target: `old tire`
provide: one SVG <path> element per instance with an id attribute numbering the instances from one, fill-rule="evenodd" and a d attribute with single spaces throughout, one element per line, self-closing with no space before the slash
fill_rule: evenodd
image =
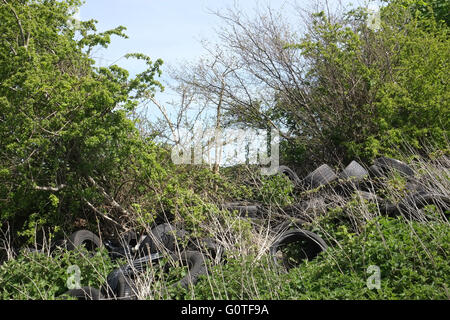
<path id="1" fill-rule="evenodd" d="M 136 233 L 137 232 L 131 231 L 127 231 L 123 236 L 123 241 L 125 245 L 133 247 L 137 245 L 138 241 L 138 237 Z"/>
<path id="2" fill-rule="evenodd" d="M 207 269 L 204 256 L 201 252 L 187 250 L 180 253 L 175 253 L 170 256 L 176 262 L 180 262 L 184 265 L 188 266 L 189 270 L 186 276 L 174 284 L 172 285 L 175 287 L 181 286 L 183 288 L 187 289 L 191 285 L 195 285 L 198 280 L 199 276 L 207 274 Z M 167 271 L 169 266 L 167 264 L 165 270 Z"/>
<path id="3" fill-rule="evenodd" d="M 300 242 L 299 244 L 301 253 L 300 258 L 310 260 L 315 258 L 318 254 L 327 249 L 327 246 L 325 242 L 321 237 L 314 233 L 309 231 L 297 228 L 284 232 L 272 245 L 269 251 L 273 258 L 275 264 L 279 265 L 279 259 L 277 254 L 282 248 L 291 243 Z M 288 270 L 294 266 L 288 262 L 285 256 L 283 256 L 283 263 L 284 267 Z"/>
<path id="4" fill-rule="evenodd" d="M 361 179 L 368 175 L 368 171 L 356 161 L 353 161 L 337 176 L 341 179 L 348 179 L 350 178 Z"/>
<path id="5" fill-rule="evenodd" d="M 337 193 L 337 194 L 341 195 L 345 197 L 350 196 L 354 190 L 367 188 L 367 184 L 365 183 L 364 178 L 368 176 L 369 172 L 361 165 L 357 161 L 352 161 L 343 171 L 338 174 L 338 178 L 343 180 L 339 184 L 335 185 L 334 189 Z"/>
<path id="6" fill-rule="evenodd" d="M 218 261 L 220 261 L 222 257 L 223 253 L 223 247 L 214 240 L 215 239 L 209 238 L 202 238 L 200 239 L 195 239 L 191 241 L 188 247 L 190 250 L 197 251 L 201 252 L 205 254 L 213 260 Z"/>
<path id="7" fill-rule="evenodd" d="M 105 296 L 110 297 L 117 297 L 119 294 L 119 278 L 123 276 L 129 276 L 128 271 L 127 265 L 123 266 L 115 269 L 109 273 L 106 279 L 106 283 L 102 288 L 103 291 Z"/>
<path id="8" fill-rule="evenodd" d="M 73 250 L 78 247 L 84 245 L 88 251 L 94 251 L 102 246 L 100 238 L 89 230 L 80 230 L 71 234 L 67 243 L 67 249 L 69 250 Z"/>
<path id="9" fill-rule="evenodd" d="M 178 239 L 183 239 L 187 237 L 188 233 L 184 230 L 175 228 L 175 227 L 168 223 L 164 223 L 159 225 L 152 229 L 151 233 L 153 237 L 152 237 L 157 250 L 161 248 L 164 248 L 170 251 L 175 251 L 177 245 Z"/>
<path id="10" fill-rule="evenodd" d="M 122 297 L 126 299 L 135 299 L 134 294 L 136 288 L 134 280 L 138 274 L 145 272 L 149 265 L 156 263 L 163 256 L 156 253 L 156 254 L 145 256 L 134 260 L 127 264 L 121 266 L 115 269 L 109 273 L 106 280 L 106 283 L 103 287 L 103 292 L 108 296 Z"/>
<path id="11" fill-rule="evenodd" d="M 406 211 L 410 209 L 421 209 L 428 205 L 434 205 L 438 208 L 443 211 L 450 209 L 450 197 L 440 194 L 426 193 L 418 192 L 405 197 L 400 203 L 400 208 Z"/>
<path id="12" fill-rule="evenodd" d="M 337 178 L 337 176 L 334 172 L 328 165 L 324 164 L 323 164 L 305 177 L 302 183 L 305 188 L 316 188 L 322 185 L 328 184 Z"/>
<path id="13" fill-rule="evenodd" d="M 373 178 L 380 178 L 384 176 L 383 169 L 376 165 L 371 165 L 368 169 L 370 177 Z"/>
<path id="14" fill-rule="evenodd" d="M 278 167 L 278 173 L 286 175 L 289 179 L 294 185 L 295 186 L 297 186 L 301 184 L 301 181 L 297 174 L 291 169 L 288 167 L 283 165 Z"/>
<path id="15" fill-rule="evenodd" d="M 118 277 L 117 294 L 117 299 L 124 300 L 135 300 L 137 299 L 136 292 L 136 286 L 134 280 L 130 277 L 122 273 L 120 273 Z"/>
<path id="16" fill-rule="evenodd" d="M 384 171 L 393 171 L 393 170 L 397 171 L 403 175 L 412 177 L 415 174 L 413 169 L 402 161 L 396 159 L 385 157 L 381 157 L 374 160 L 374 165 Z"/>
<path id="17" fill-rule="evenodd" d="M 290 229 L 292 227 L 298 227 L 306 223 L 306 221 L 298 218 L 294 218 L 290 217 L 289 219 L 281 223 L 276 225 L 272 230 L 273 233 L 278 233 L 282 232 L 283 233 Z"/>
<path id="18" fill-rule="evenodd" d="M 155 226 L 150 232 L 142 242 L 140 246 L 140 250 L 141 254 L 145 256 L 151 254 L 167 250 L 173 252 L 176 248 L 179 239 L 183 239 L 187 237 L 188 233 L 184 230 L 177 229 L 169 223 L 166 223 Z"/>

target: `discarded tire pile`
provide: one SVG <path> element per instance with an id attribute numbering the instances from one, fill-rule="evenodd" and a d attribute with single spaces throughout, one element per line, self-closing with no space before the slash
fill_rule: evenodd
<path id="1" fill-rule="evenodd" d="M 159 263 L 164 252 L 168 252 L 171 260 L 180 262 L 188 268 L 187 275 L 173 285 L 185 288 L 197 282 L 199 276 L 207 273 L 206 259 L 213 259 L 220 263 L 223 252 L 223 248 L 211 238 L 190 240 L 187 232 L 176 228 L 168 223 L 156 226 L 149 234 L 139 237 L 133 232 L 127 233 L 121 241 L 106 241 L 102 244 L 99 237 L 87 230 L 81 230 L 72 234 L 66 242 L 66 248 L 72 250 L 83 244 L 89 251 L 104 245 L 112 258 L 127 257 L 131 262 L 112 271 L 108 276 L 105 285 L 100 289 L 84 287 L 67 291 L 66 294 L 80 299 L 136 299 L 136 278 L 149 267 Z M 381 213 L 392 216 L 399 215 L 414 218 L 414 212 L 431 203 L 443 211 L 450 209 L 450 198 L 446 195 L 427 192 L 416 179 L 414 170 L 399 160 L 383 157 L 375 160 L 372 166 L 366 169 L 354 160 L 339 173 L 335 173 L 332 168 L 324 163 L 301 180 L 294 171 L 285 166 L 279 166 L 279 173 L 284 174 L 291 180 L 297 190 L 306 191 L 327 185 L 339 194 L 345 195 L 357 191 L 364 199 L 377 202 Z M 282 249 L 293 244 L 300 252 L 299 259 L 314 259 L 318 254 L 327 249 L 327 244 L 318 234 L 296 227 L 290 228 L 290 221 L 284 221 L 273 229 L 277 235 L 269 250 L 275 264 L 284 267 L 287 271 L 294 266 L 286 257 Z M 392 203 L 379 197 L 375 192 L 379 181 L 394 171 L 406 178 L 408 194 L 398 203 Z M 256 217 L 265 210 L 260 205 L 238 202 L 232 202 L 223 204 L 223 209 L 238 211 L 241 216 Z M 163 266 L 164 271 L 169 270 L 169 264 Z M 301 226 L 302 217 L 296 218 Z M 299 209 L 302 203 L 292 206 Z M 284 212 L 289 212 L 289 208 L 284 208 Z M 184 238 L 187 241 L 177 241 Z"/>
<path id="2" fill-rule="evenodd" d="M 374 163 L 367 170 L 357 162 L 353 161 L 340 173 L 336 174 L 328 165 L 324 164 L 312 172 L 302 180 L 295 175 L 292 179 L 292 172 L 287 173 L 284 168 L 280 167 L 281 173 L 285 173 L 298 189 L 303 190 L 312 189 L 327 185 L 331 187 L 337 194 L 344 195 L 348 195 L 355 191 L 366 200 L 378 202 L 381 213 L 391 216 L 403 215 L 410 218 L 415 218 L 414 215 L 426 205 L 434 205 L 443 211 L 448 210 L 450 206 L 450 198 L 446 195 L 428 191 L 421 184 L 412 168 L 399 160 L 386 157 L 381 157 L 374 160 Z M 401 201 L 394 203 L 380 197 L 376 194 L 376 190 L 380 187 L 380 181 L 394 172 L 405 178 L 407 194 Z"/>
<path id="3" fill-rule="evenodd" d="M 188 237 L 184 230 L 176 230 L 169 222 L 154 227 L 149 234 L 138 237 L 135 232 L 130 232 L 123 237 L 122 241 L 107 240 L 103 244 L 98 236 L 87 230 L 80 230 L 73 233 L 65 243 L 65 247 L 70 251 L 82 245 L 91 251 L 103 246 L 107 249 L 112 258 L 124 257 L 131 262 L 112 271 L 107 277 L 107 281 L 100 289 L 88 287 L 84 287 L 67 291 L 63 294 L 82 300 L 94 300 L 113 299 L 128 300 L 137 299 L 136 292 L 136 278 L 143 272 L 152 265 L 155 266 L 163 256 L 163 252 L 169 252 L 169 260 L 175 263 L 179 262 L 183 265 L 188 267 L 187 275 L 172 285 L 186 288 L 191 284 L 195 284 L 199 276 L 207 273 L 205 258 L 220 259 L 222 252 L 221 247 L 209 238 L 190 240 L 186 246 L 182 248 L 178 240 Z M 162 268 L 167 272 L 171 266 L 167 262 Z"/>
<path id="4" fill-rule="evenodd" d="M 335 173 L 329 165 L 323 164 L 307 175 L 304 179 L 300 179 L 293 170 L 285 166 L 280 166 L 278 172 L 287 176 L 294 185 L 295 189 L 300 192 L 307 191 L 321 187 L 327 187 L 340 196 L 347 197 L 356 191 L 363 199 L 377 203 L 381 214 L 392 216 L 402 215 L 411 219 L 416 219 L 418 211 L 427 205 L 434 205 L 443 212 L 450 209 L 450 199 L 447 194 L 441 194 L 427 191 L 421 184 L 412 168 L 399 160 L 386 157 L 381 157 L 374 160 L 373 164 L 367 169 L 357 162 L 353 161 L 339 173 Z M 307 203 L 297 203 L 281 209 L 290 217 L 289 221 L 281 222 L 272 229 L 278 235 L 270 248 L 270 253 L 277 265 L 281 261 L 286 270 L 292 267 L 291 263 L 280 252 L 282 247 L 294 244 L 302 250 L 299 258 L 312 259 L 327 248 L 325 241 L 316 234 L 298 227 L 310 219 L 304 214 Z M 383 179 L 395 173 L 402 176 L 406 181 L 407 195 L 398 202 L 394 203 L 380 197 L 376 193 L 377 189 L 381 187 Z M 264 208 L 254 204 L 228 203 L 223 205 L 224 209 L 236 210 L 242 215 L 249 217 L 258 217 L 264 213 Z M 320 196 L 315 202 L 321 202 Z M 296 228 L 290 230 L 292 226 Z"/>

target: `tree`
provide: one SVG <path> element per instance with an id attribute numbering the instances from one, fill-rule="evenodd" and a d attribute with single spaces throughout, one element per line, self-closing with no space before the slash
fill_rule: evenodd
<path id="1" fill-rule="evenodd" d="M 222 118 L 225 112 L 229 109 L 225 98 L 229 76 L 235 72 L 239 67 L 231 61 L 226 61 L 226 58 L 218 47 L 216 52 L 210 50 L 211 56 L 205 59 L 200 59 L 196 64 L 186 63 L 177 68 L 172 68 L 171 73 L 171 78 L 177 82 L 172 88 L 182 97 L 181 102 L 181 109 L 178 110 L 178 119 L 181 120 L 182 116 L 185 116 L 184 124 L 191 122 L 191 127 L 202 117 L 206 123 L 212 122 L 211 128 L 217 131 L 221 130 L 223 125 Z M 205 148 L 209 150 L 214 149 L 214 159 L 209 163 L 212 163 L 212 171 L 217 174 L 221 160 L 221 146 L 212 140 L 206 142 Z M 188 111 L 194 114 L 193 121 L 188 121 L 186 117 Z M 190 107 L 192 103 L 200 107 L 195 111 Z M 182 123 L 178 120 L 177 127 Z"/>
<path id="2" fill-rule="evenodd" d="M 156 161 L 155 153 L 157 149 L 154 144 L 141 138 L 129 116 L 141 100 L 153 95 L 156 89 L 163 86 L 155 79 L 160 73 L 161 60 L 154 61 L 142 54 L 130 54 L 126 57 L 143 60 L 148 68 L 131 79 L 127 71 L 117 66 L 96 68 L 89 54 L 95 46 L 107 47 L 113 35 L 126 38 L 123 26 L 105 32 L 97 33 L 94 20 L 80 22 L 79 29 L 74 28 L 70 17 L 80 4 L 80 0 L 24 0 L 16 1 L 2 0 L 0 4 L 0 32 L 2 36 L 0 43 L 0 216 L 2 222 L 9 221 L 15 230 L 26 230 L 25 234 L 30 236 L 36 226 L 45 224 L 53 226 L 68 225 L 81 215 L 83 210 L 94 212 L 111 221 L 111 216 L 129 215 L 130 203 L 122 206 L 118 199 L 125 177 L 139 166 L 144 166 L 146 175 L 161 168 Z"/>
<path id="3" fill-rule="evenodd" d="M 275 127 L 282 135 L 282 161 L 298 168 L 300 173 L 306 173 L 320 163 L 338 164 L 347 163 L 356 157 L 368 161 L 380 154 L 399 156 L 399 144 L 407 144 L 419 150 L 431 141 L 441 148 L 446 148 L 449 125 L 448 94 L 448 26 L 435 15 L 422 12 L 433 12 L 433 6 L 423 1 L 406 1 L 389 1 L 381 10 L 381 30 L 373 30 L 367 23 L 368 12 L 365 8 L 343 9 L 341 13 L 330 12 L 326 4 L 311 11 L 299 10 L 299 27 L 288 23 L 285 17 L 269 8 L 264 11 L 256 11 L 254 17 L 249 17 L 236 8 L 215 12 L 225 25 L 218 33 L 220 44 L 209 47 L 209 58 L 224 70 L 230 70 L 222 84 L 217 77 L 199 76 L 186 84 L 194 88 L 201 88 L 204 95 L 223 103 L 222 123 L 237 124 L 262 128 Z M 417 5 L 423 10 L 417 13 Z"/>

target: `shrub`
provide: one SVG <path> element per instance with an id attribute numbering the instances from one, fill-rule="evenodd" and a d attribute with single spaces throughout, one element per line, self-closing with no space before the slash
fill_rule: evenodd
<path id="1" fill-rule="evenodd" d="M 41 300 L 55 299 L 68 290 L 67 284 L 68 278 L 76 273 L 67 272 L 70 266 L 78 266 L 80 271 L 80 285 L 100 288 L 106 281 L 107 275 L 117 266 L 110 259 L 104 250 L 98 251 L 92 256 L 85 250 L 78 251 L 58 251 L 52 256 L 45 253 L 33 252 L 24 253 L 0 266 L 0 298 L 5 300 L 10 299 L 21 300 L 37 299 Z"/>
<path id="2" fill-rule="evenodd" d="M 287 273 L 281 273 L 274 268 L 267 256 L 257 261 L 251 256 L 234 259 L 224 265 L 212 268 L 211 275 L 202 278 L 191 293 L 186 292 L 185 298 L 206 299 L 449 299 L 448 288 L 450 281 L 450 268 L 448 257 L 450 250 L 450 229 L 448 223 L 443 222 L 426 224 L 406 221 L 402 218 L 391 218 L 379 217 L 368 223 L 361 234 L 352 233 L 342 226 L 334 235 L 340 239 L 339 244 L 330 248 L 311 261 L 305 261 Z M 371 275 L 368 271 L 370 265 L 378 266 L 381 271 L 381 289 L 369 289 L 366 284 L 367 280 Z"/>
<path id="3" fill-rule="evenodd" d="M 332 248 L 320 258 L 310 262 L 306 262 L 291 271 L 288 277 L 291 280 L 282 297 L 288 299 L 430 299 L 448 299 L 448 286 L 450 282 L 448 257 L 450 234 L 450 229 L 447 223 L 437 223 L 428 225 L 415 222 L 408 223 L 402 219 L 378 218 L 368 224 L 361 235 L 349 234 L 344 228 L 342 232 L 346 239 L 338 246 Z M 371 264 L 379 267 L 381 271 L 381 288 L 377 290 L 370 290 L 365 284 L 370 275 L 366 272 Z"/>

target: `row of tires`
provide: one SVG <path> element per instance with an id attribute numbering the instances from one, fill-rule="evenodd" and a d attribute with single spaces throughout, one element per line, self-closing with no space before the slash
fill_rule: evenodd
<path id="1" fill-rule="evenodd" d="M 303 189 L 313 189 L 330 183 L 336 180 L 340 180 L 351 179 L 355 181 L 363 179 L 369 176 L 373 178 L 380 178 L 386 176 L 387 173 L 394 170 L 402 174 L 407 177 L 413 177 L 415 174 L 413 169 L 403 162 L 396 159 L 385 157 L 380 157 L 375 159 L 373 164 L 367 169 L 356 161 L 353 161 L 339 173 L 337 175 L 332 168 L 326 164 L 323 164 L 307 175 L 304 179 L 300 179 L 293 170 L 286 166 L 280 166 L 278 170 L 279 173 L 284 174 L 292 181 L 295 187 Z"/>
<path id="2" fill-rule="evenodd" d="M 414 218 L 418 211 L 427 205 L 433 204 L 442 211 L 449 210 L 450 206 L 450 198 L 446 195 L 426 190 L 417 179 L 414 170 L 404 162 L 396 159 L 385 157 L 381 157 L 374 160 L 374 163 L 367 169 L 354 160 L 337 175 L 332 168 L 325 164 L 322 165 L 312 172 L 307 175 L 304 179 L 300 179 L 293 170 L 285 166 L 280 166 L 279 173 L 284 174 L 289 178 L 297 189 L 304 190 L 314 189 L 326 185 L 332 185 L 334 191 L 342 195 L 348 195 L 355 191 L 365 199 L 371 201 L 377 201 L 381 213 L 391 216 L 404 215 L 408 217 Z M 397 203 L 393 203 L 376 195 L 375 190 L 378 184 L 377 181 L 390 175 L 393 171 L 403 176 L 406 180 L 407 195 Z"/>
<path id="3" fill-rule="evenodd" d="M 359 190 L 361 195 L 368 200 L 383 200 L 376 197 L 373 189 L 377 186 L 374 182 L 386 176 L 394 170 L 406 177 L 408 181 L 407 186 L 411 193 L 416 195 L 408 198 L 406 204 L 416 203 L 421 204 L 428 203 L 431 198 L 437 199 L 435 194 L 427 196 L 427 192 L 416 183 L 414 170 L 406 164 L 396 159 L 385 157 L 381 157 L 374 160 L 374 163 L 367 169 L 356 161 L 353 161 L 340 172 L 336 173 L 329 165 L 323 164 L 310 173 L 302 179 L 290 168 L 286 166 L 279 166 L 278 173 L 286 176 L 293 184 L 296 191 L 305 191 L 331 185 L 338 194 L 347 195 L 355 190 Z M 230 202 L 223 204 L 222 209 L 235 210 L 244 216 L 253 217 L 260 215 L 263 208 L 256 204 L 241 202 Z M 382 202 L 383 211 L 393 215 L 400 213 L 400 210 L 406 206 L 400 205 L 400 209 L 395 205 Z M 438 200 L 446 200 L 442 197 L 438 197 Z M 296 203 L 295 207 L 299 207 Z"/>

